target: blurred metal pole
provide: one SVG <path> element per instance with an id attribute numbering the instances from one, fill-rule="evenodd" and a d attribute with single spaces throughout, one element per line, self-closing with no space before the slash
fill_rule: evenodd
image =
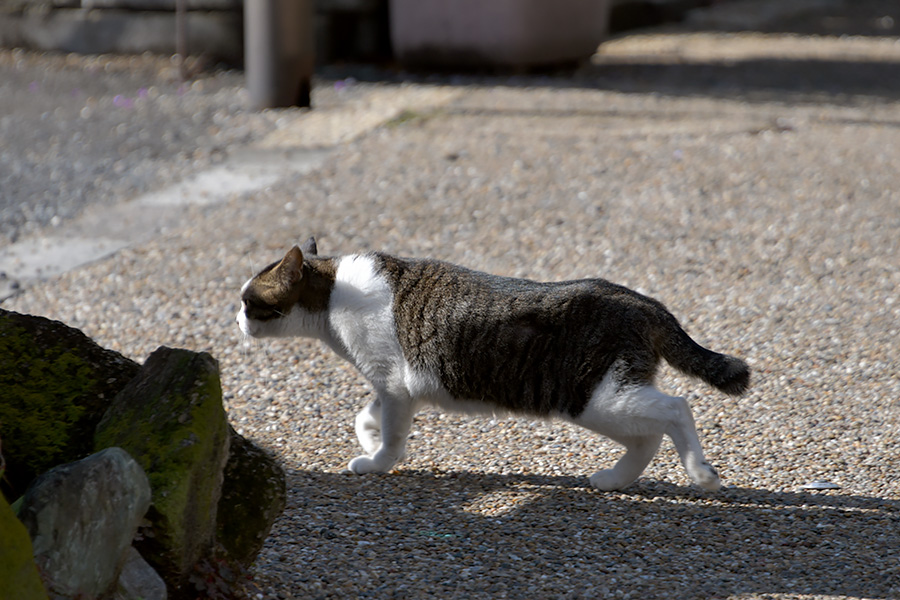
<path id="1" fill-rule="evenodd" d="M 187 15 L 187 0 L 176 0 L 175 5 L 175 19 L 176 37 L 175 44 L 178 57 L 179 75 L 182 82 L 186 81 L 188 77 L 187 74 L 186 63 L 188 50 Z"/>
<path id="2" fill-rule="evenodd" d="M 252 104 L 256 109 L 294 106 L 310 107 L 311 80 L 314 66 L 314 41 L 313 0 L 246 0 L 244 6 L 245 40 L 245 69 L 247 84 Z"/>

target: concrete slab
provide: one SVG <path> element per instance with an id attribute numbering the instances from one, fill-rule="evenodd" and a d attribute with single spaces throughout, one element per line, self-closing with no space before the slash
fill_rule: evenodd
<path id="1" fill-rule="evenodd" d="M 175 12 L 140 12 L 125 10 L 94 10 L 77 8 L 73 9 L 58 9 L 47 12 L 30 11 L 4 14 L 0 22 L 0 47 L 20 47 L 44 51 L 72 52 L 82 54 L 140 54 L 144 52 L 171 54 L 175 52 Z M 242 61 L 242 17 L 240 12 L 210 11 L 206 12 L 192 11 L 187 14 L 188 50 L 190 54 L 201 54 L 236 63 Z"/>
<path id="2" fill-rule="evenodd" d="M 53 277 L 74 268 L 116 252 L 129 244 L 127 240 L 102 237 L 90 238 L 50 236 L 25 240 L 3 250 L 0 256 L 0 270 L 7 274 L 9 281 L 18 281 Z"/>
<path id="3" fill-rule="evenodd" d="M 318 166 L 327 154 L 328 150 L 282 149 L 246 149 L 235 152 L 226 163 L 199 173 L 183 181 L 110 208 L 99 208 L 88 211 L 69 225 L 61 232 L 23 240 L 0 249 L 0 302 L 14 295 L 31 281 L 54 277 L 67 271 L 102 259 L 130 245 L 147 241 L 183 222 L 187 207 L 212 205 L 240 195 L 264 188 L 284 178 L 306 173 Z"/>
<path id="4" fill-rule="evenodd" d="M 176 0 L 0 0 L 0 10 L 7 12 L 34 11 L 45 12 L 50 9 L 65 8 L 74 8 L 93 9 L 97 8 L 116 9 L 123 9 L 135 11 L 175 11 Z M 186 0 L 186 8 L 193 11 L 198 10 L 210 10 L 241 11 L 243 7 L 243 0 Z"/>

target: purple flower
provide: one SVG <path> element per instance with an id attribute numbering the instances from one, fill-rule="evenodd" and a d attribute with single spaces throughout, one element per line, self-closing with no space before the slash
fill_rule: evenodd
<path id="1" fill-rule="evenodd" d="M 336 81 L 334 84 L 334 88 L 336 91 L 340 91 L 344 89 L 348 88 L 356 83 L 358 81 L 352 77 L 345 78 L 347 79 Z"/>

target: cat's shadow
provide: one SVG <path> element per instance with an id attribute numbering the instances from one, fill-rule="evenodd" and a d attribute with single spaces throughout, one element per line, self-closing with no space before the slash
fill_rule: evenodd
<path id="1" fill-rule="evenodd" d="M 623 492 L 605 493 L 592 489 L 585 479 L 565 476 L 401 470 L 384 475 L 353 476 L 345 474 L 295 470 L 288 473 L 289 507 L 276 527 L 287 527 L 298 543 L 309 536 L 329 546 L 331 552 L 355 552 L 362 545 L 374 551 L 359 563 L 382 573 L 397 573 L 380 582 L 384 591 L 401 584 L 412 570 L 422 582 L 427 581 L 430 569 L 412 561 L 399 572 L 389 564 L 378 565 L 406 549 L 411 553 L 426 552 L 432 561 L 458 561 L 457 569 L 475 568 L 479 574 L 523 578 L 543 587 L 558 577 L 580 577 L 579 588 L 609 588 L 611 573 L 620 588 L 653 598 L 649 580 L 662 578 L 674 582 L 668 598 L 721 597 L 738 594 L 782 593 L 894 599 L 900 595 L 899 550 L 894 544 L 900 524 L 900 501 L 830 492 L 778 491 L 729 487 L 714 493 L 643 478 Z M 327 570 L 327 554 L 319 553 L 307 567 Z M 391 552 L 378 553 L 381 544 L 390 545 Z"/>

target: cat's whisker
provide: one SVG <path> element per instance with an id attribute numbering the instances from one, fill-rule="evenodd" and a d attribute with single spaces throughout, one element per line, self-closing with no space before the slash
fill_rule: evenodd
<path id="1" fill-rule="evenodd" d="M 242 349 L 246 352 L 247 356 L 251 356 L 251 351 L 255 351 L 258 346 L 258 341 L 247 335 L 244 335 L 243 338 Z"/>
<path id="2" fill-rule="evenodd" d="M 266 366 L 272 366 L 275 362 L 275 354 L 272 350 L 270 343 L 263 343 L 260 340 L 260 347 L 262 348 L 266 361 Z"/>
<path id="3" fill-rule="evenodd" d="M 250 347 L 252 344 L 252 338 L 245 333 L 241 332 L 239 340 L 239 351 L 242 358 L 245 359 L 250 356 Z"/>

